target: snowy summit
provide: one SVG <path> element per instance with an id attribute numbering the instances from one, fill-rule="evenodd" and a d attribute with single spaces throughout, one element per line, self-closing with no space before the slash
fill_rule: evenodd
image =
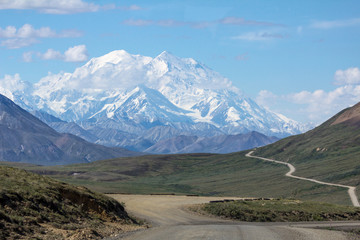
<path id="1" fill-rule="evenodd" d="M 23 87 L 15 90 L 11 84 L 0 82 L 0 90 L 2 94 L 9 95 L 17 103 L 26 109 L 43 111 L 68 122 L 74 122 L 86 129 L 99 128 L 111 128 L 139 137 L 144 132 L 153 128 L 172 127 L 174 131 L 190 135 L 202 135 L 213 136 L 223 134 L 236 134 L 257 131 L 270 136 L 283 136 L 300 133 L 304 130 L 300 124 L 281 115 L 271 112 L 260 106 L 254 101 L 247 97 L 228 80 L 213 70 L 191 58 L 180 58 L 165 51 L 155 58 L 131 54 L 123 50 L 117 50 L 100 57 L 92 59 L 71 73 L 50 74 L 25 91 Z"/>

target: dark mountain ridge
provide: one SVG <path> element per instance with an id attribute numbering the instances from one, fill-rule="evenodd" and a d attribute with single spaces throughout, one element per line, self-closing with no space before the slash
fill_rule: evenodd
<path id="1" fill-rule="evenodd" d="M 110 148 L 88 142 L 78 137 L 71 134 L 60 134 L 31 114 L 21 108 L 9 99 L 0 94 L 0 160 L 5 161 L 20 162 L 44 165 L 51 165 L 89 162 L 97 160 L 104 159 L 127 156 L 133 156 L 139 154 L 120 148 Z"/>
<path id="2" fill-rule="evenodd" d="M 243 134 L 231 135 L 222 135 L 210 137 L 184 136 L 185 135 L 178 136 L 174 138 L 162 140 L 155 144 L 151 147 L 145 150 L 146 152 L 153 153 L 229 153 L 263 146 L 272 143 L 280 139 L 273 137 L 269 137 L 263 134 L 259 133 L 255 131 L 251 131 L 251 132 Z"/>
<path id="3" fill-rule="evenodd" d="M 251 131 L 243 134 L 227 135 L 220 132 L 215 136 L 208 136 L 207 133 L 215 131 L 210 126 L 202 123 L 198 123 L 198 128 L 197 135 L 191 135 L 195 132 L 190 129 L 181 131 L 172 126 L 155 126 L 144 132 L 142 137 L 115 129 L 111 125 L 106 128 L 96 127 L 85 129 L 73 122 L 65 122 L 47 113 L 39 111 L 33 111 L 32 114 L 40 119 L 60 133 L 70 133 L 91 142 L 103 145 L 110 147 L 117 146 L 135 151 L 144 152 L 155 154 L 197 153 L 229 153 L 263 146 L 279 140 L 279 138 L 265 135 L 255 131 Z"/>

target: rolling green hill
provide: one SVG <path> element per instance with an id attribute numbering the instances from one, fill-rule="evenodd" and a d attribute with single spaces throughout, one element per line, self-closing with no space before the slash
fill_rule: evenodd
<path id="1" fill-rule="evenodd" d="M 124 227 L 131 227 L 135 222 L 126 212 L 123 206 L 115 200 L 100 194 L 95 193 L 83 187 L 77 187 L 56 181 L 50 178 L 31 173 L 18 169 L 0 166 L 0 239 L 90 239 L 101 239 L 106 236 L 116 233 L 120 233 Z"/>
<path id="2" fill-rule="evenodd" d="M 62 166 L 43 167 L 37 166 L 25 167 L 29 170 L 80 186 L 85 186 L 95 191 L 106 193 L 160 194 L 169 193 L 226 196 L 261 197 L 289 197 L 322 201 L 345 204 L 351 204 L 345 189 L 320 185 L 313 183 L 288 178 L 283 175 L 288 171 L 288 167 L 245 157 L 246 152 L 218 155 L 212 154 L 153 155 L 97 161 L 89 164 L 82 164 Z"/>
<path id="3" fill-rule="evenodd" d="M 289 170 L 286 166 L 245 157 L 247 151 L 229 154 L 189 154 L 167 155 L 155 155 L 121 158 L 93 162 L 88 164 L 46 167 L 34 166 L 22 166 L 27 169 L 37 173 L 50 176 L 63 181 L 87 187 L 93 190 L 106 193 L 162 194 L 166 193 L 228 196 L 290 198 L 345 204 L 351 205 L 346 189 L 336 187 L 320 185 L 315 183 L 289 178 L 283 175 Z M 291 162 L 297 169 L 294 175 L 312 178 L 324 181 L 349 185 L 358 186 L 360 182 L 360 127 L 360 103 L 351 108 L 344 110 L 320 126 L 304 134 L 286 138 L 275 143 L 255 150 L 254 155 L 272 158 L 279 160 Z"/>
<path id="4" fill-rule="evenodd" d="M 294 165 L 297 169 L 294 175 L 312 178 L 328 182 L 339 183 L 347 185 L 360 186 L 360 102 L 354 106 L 344 110 L 339 113 L 318 127 L 304 134 L 290 137 L 283 139 L 275 143 L 256 150 L 254 155 L 272 158 L 278 160 L 288 162 Z"/>

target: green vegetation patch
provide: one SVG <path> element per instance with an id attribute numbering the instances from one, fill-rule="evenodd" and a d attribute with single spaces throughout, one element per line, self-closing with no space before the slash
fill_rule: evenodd
<path id="1" fill-rule="evenodd" d="M 26 171 L 7 167 L 0 167 L 0 239 L 17 239 L 22 238 L 41 239 L 45 238 L 64 239 L 75 236 L 78 239 L 100 239 L 109 234 L 122 231 L 120 225 L 114 226 L 117 224 L 132 224 L 136 222 L 128 216 L 122 205 L 115 200 L 101 194 L 95 193 L 84 187 L 77 187 L 56 181 L 50 178 L 27 172 Z M 109 226 L 113 224 L 114 227 Z"/>
<path id="2" fill-rule="evenodd" d="M 359 154 L 360 150 L 360 127 L 349 125 L 343 123 L 335 125 L 330 124 L 337 118 L 335 117 L 322 125 L 306 133 L 300 135 L 288 137 L 270 145 L 258 149 L 252 154 L 256 156 L 267 157 L 273 159 L 291 163 L 296 167 L 296 171 L 294 175 L 316 179 L 322 181 L 354 186 L 359 186 L 360 182 L 360 158 Z"/>
<path id="3" fill-rule="evenodd" d="M 155 155 L 113 159 L 93 162 L 88 164 L 83 164 L 60 166 L 44 166 L 14 165 L 36 173 L 54 178 L 61 181 L 80 186 L 84 186 L 96 192 L 109 193 L 154 194 L 169 194 L 186 195 L 190 194 L 206 196 L 223 196 L 279 198 L 289 198 L 352 205 L 346 189 L 338 187 L 327 186 L 286 177 L 284 173 L 288 172 L 288 167 L 280 164 L 267 162 L 257 159 L 245 157 L 247 151 L 236 153 L 219 155 L 215 154 L 189 154 L 167 155 Z M 0 162 L 0 165 L 10 163 Z"/>
<path id="4" fill-rule="evenodd" d="M 310 221 L 350 220 L 360 220 L 360 209 L 354 207 L 324 203 L 306 201 L 283 199 L 273 199 L 269 200 L 243 200 L 231 201 L 213 202 L 206 204 L 204 204 L 191 208 L 192 210 L 217 216 L 241 221 L 254 222 L 287 222 Z"/>

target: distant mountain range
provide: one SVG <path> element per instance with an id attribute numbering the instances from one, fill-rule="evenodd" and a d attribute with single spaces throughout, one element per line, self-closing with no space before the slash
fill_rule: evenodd
<path id="1" fill-rule="evenodd" d="M 121 148 L 111 148 L 96 144 L 90 143 L 76 136 L 69 134 L 60 134 L 31 114 L 21 108 L 4 96 L 0 94 L 0 161 L 6 161 L 19 162 L 46 165 L 67 164 L 74 163 L 84 163 L 102 159 L 106 159 L 118 157 L 131 156 L 139 155 L 139 153 L 132 152 Z"/>
<path id="2" fill-rule="evenodd" d="M 202 137 L 186 135 L 182 135 L 180 130 L 176 131 L 173 127 L 154 127 L 146 133 L 140 138 L 136 135 L 132 135 L 125 132 L 115 131 L 112 129 L 100 129 L 95 128 L 90 131 L 83 128 L 73 122 L 68 123 L 46 113 L 38 111 L 33 111 L 32 114 L 59 132 L 64 133 L 70 133 L 92 142 L 102 143 L 102 139 L 115 139 L 113 144 L 120 143 L 128 149 L 141 151 L 154 154 L 185 153 L 227 153 L 263 146 L 279 140 L 277 137 L 269 137 L 263 134 L 253 131 L 247 133 L 234 135 L 220 135 L 209 137 Z M 132 137 L 136 139 L 131 141 Z"/>
<path id="3" fill-rule="evenodd" d="M 231 135 L 222 135 L 210 137 L 204 137 L 204 138 L 193 136 L 187 136 L 181 135 L 174 138 L 163 140 L 158 142 L 146 150 L 146 152 L 155 153 L 161 153 L 165 154 L 170 153 L 228 153 L 235 152 L 246 149 L 250 149 L 256 146 L 263 146 L 274 142 L 280 139 L 273 137 L 269 137 L 257 132 L 253 131 L 245 134 Z"/>
<path id="4" fill-rule="evenodd" d="M 51 74 L 43 78 L 37 84 L 32 84 L 13 78 L 14 82 L 0 83 L 0 92 L 7 96 L 26 110 L 33 112 L 37 116 L 47 113 L 57 118 L 49 117 L 39 117 L 58 131 L 74 134 L 92 142 L 110 146 L 118 146 L 140 151 L 159 149 L 154 144 L 167 139 L 173 141 L 184 136 L 202 138 L 209 138 L 226 135 L 235 135 L 247 133 L 254 131 L 270 136 L 282 137 L 303 132 L 307 129 L 305 126 L 287 118 L 263 108 L 247 97 L 228 80 L 206 66 L 190 58 L 179 58 L 167 52 L 162 53 L 154 58 L 138 55 L 132 55 L 123 50 L 119 50 L 91 60 L 71 73 Z M 173 150 L 186 151 L 177 147 Z"/>

